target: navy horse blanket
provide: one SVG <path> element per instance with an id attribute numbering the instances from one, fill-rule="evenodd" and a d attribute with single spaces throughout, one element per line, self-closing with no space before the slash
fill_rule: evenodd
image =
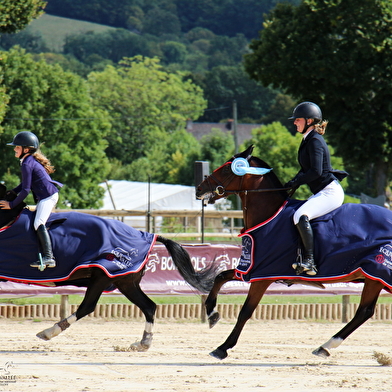
<path id="1" fill-rule="evenodd" d="M 297 275 L 291 265 L 296 261 L 300 244 L 298 232 L 293 223 L 293 214 L 304 201 L 289 200 L 272 218 L 240 234 L 242 238 L 242 254 L 236 270 L 237 278 L 250 282 L 264 279 L 283 280 L 297 279 L 311 281 L 311 280 L 334 281 L 350 275 L 357 271 L 361 271 L 366 276 L 381 282 L 392 292 L 392 212 L 383 207 L 367 204 L 345 204 L 330 213 L 311 221 L 315 240 L 314 256 L 318 269 L 318 274 L 312 277 L 305 274 Z"/>
<path id="2" fill-rule="evenodd" d="M 13 225 L 0 229 L 0 279 L 29 283 L 58 282 L 65 281 L 75 272 L 79 269 L 93 267 L 100 267 L 109 277 L 113 277 L 138 272 L 144 267 L 157 236 L 153 234 L 137 230 L 119 221 L 76 212 L 53 213 L 48 220 L 47 225 L 53 248 L 53 252 L 57 263 L 56 268 L 47 268 L 43 271 L 30 267 L 30 263 L 38 259 L 39 246 L 37 237 L 33 226 L 34 212 L 24 209 Z"/>

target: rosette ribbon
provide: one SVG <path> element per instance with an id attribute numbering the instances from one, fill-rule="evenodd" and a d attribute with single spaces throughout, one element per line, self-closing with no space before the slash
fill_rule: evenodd
<path id="1" fill-rule="evenodd" d="M 250 167 L 249 162 L 244 158 L 235 158 L 232 163 L 231 166 L 233 173 L 239 176 L 243 176 L 246 174 L 263 175 L 271 171 L 272 169 L 263 168 L 255 167 Z"/>

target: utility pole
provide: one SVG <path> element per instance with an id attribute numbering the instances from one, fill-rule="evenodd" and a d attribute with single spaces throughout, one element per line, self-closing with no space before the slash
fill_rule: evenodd
<path id="1" fill-rule="evenodd" d="M 237 104 L 236 100 L 233 100 L 233 133 L 234 139 L 235 153 L 236 155 L 239 151 L 238 150 L 238 142 L 237 123 Z"/>
<path id="2" fill-rule="evenodd" d="M 237 104 L 236 100 L 233 100 L 233 133 L 235 150 L 235 154 L 239 153 L 238 148 L 239 150 L 238 143 L 237 122 Z M 241 200 L 238 194 L 236 196 L 236 209 L 239 210 L 241 209 Z"/>

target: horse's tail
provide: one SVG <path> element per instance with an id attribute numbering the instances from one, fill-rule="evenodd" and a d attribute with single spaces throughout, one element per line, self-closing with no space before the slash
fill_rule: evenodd
<path id="1" fill-rule="evenodd" d="M 172 258 L 175 265 L 184 279 L 192 286 L 201 292 L 208 293 L 212 289 L 216 273 L 216 268 L 212 265 L 198 272 L 196 272 L 193 266 L 188 252 L 179 244 L 172 240 L 159 236 L 158 236 L 156 240 L 164 244 Z"/>

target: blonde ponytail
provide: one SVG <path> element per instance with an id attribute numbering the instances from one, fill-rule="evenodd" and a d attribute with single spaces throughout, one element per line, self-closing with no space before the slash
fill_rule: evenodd
<path id="1" fill-rule="evenodd" d="M 37 150 L 32 154 L 35 159 L 43 166 L 45 170 L 48 174 L 52 174 L 55 170 L 54 166 L 53 166 L 48 158 L 39 150 Z"/>
<path id="2" fill-rule="evenodd" d="M 315 129 L 315 131 L 321 135 L 324 135 L 328 122 L 327 120 L 322 120 L 322 121 L 314 125 Z"/>

